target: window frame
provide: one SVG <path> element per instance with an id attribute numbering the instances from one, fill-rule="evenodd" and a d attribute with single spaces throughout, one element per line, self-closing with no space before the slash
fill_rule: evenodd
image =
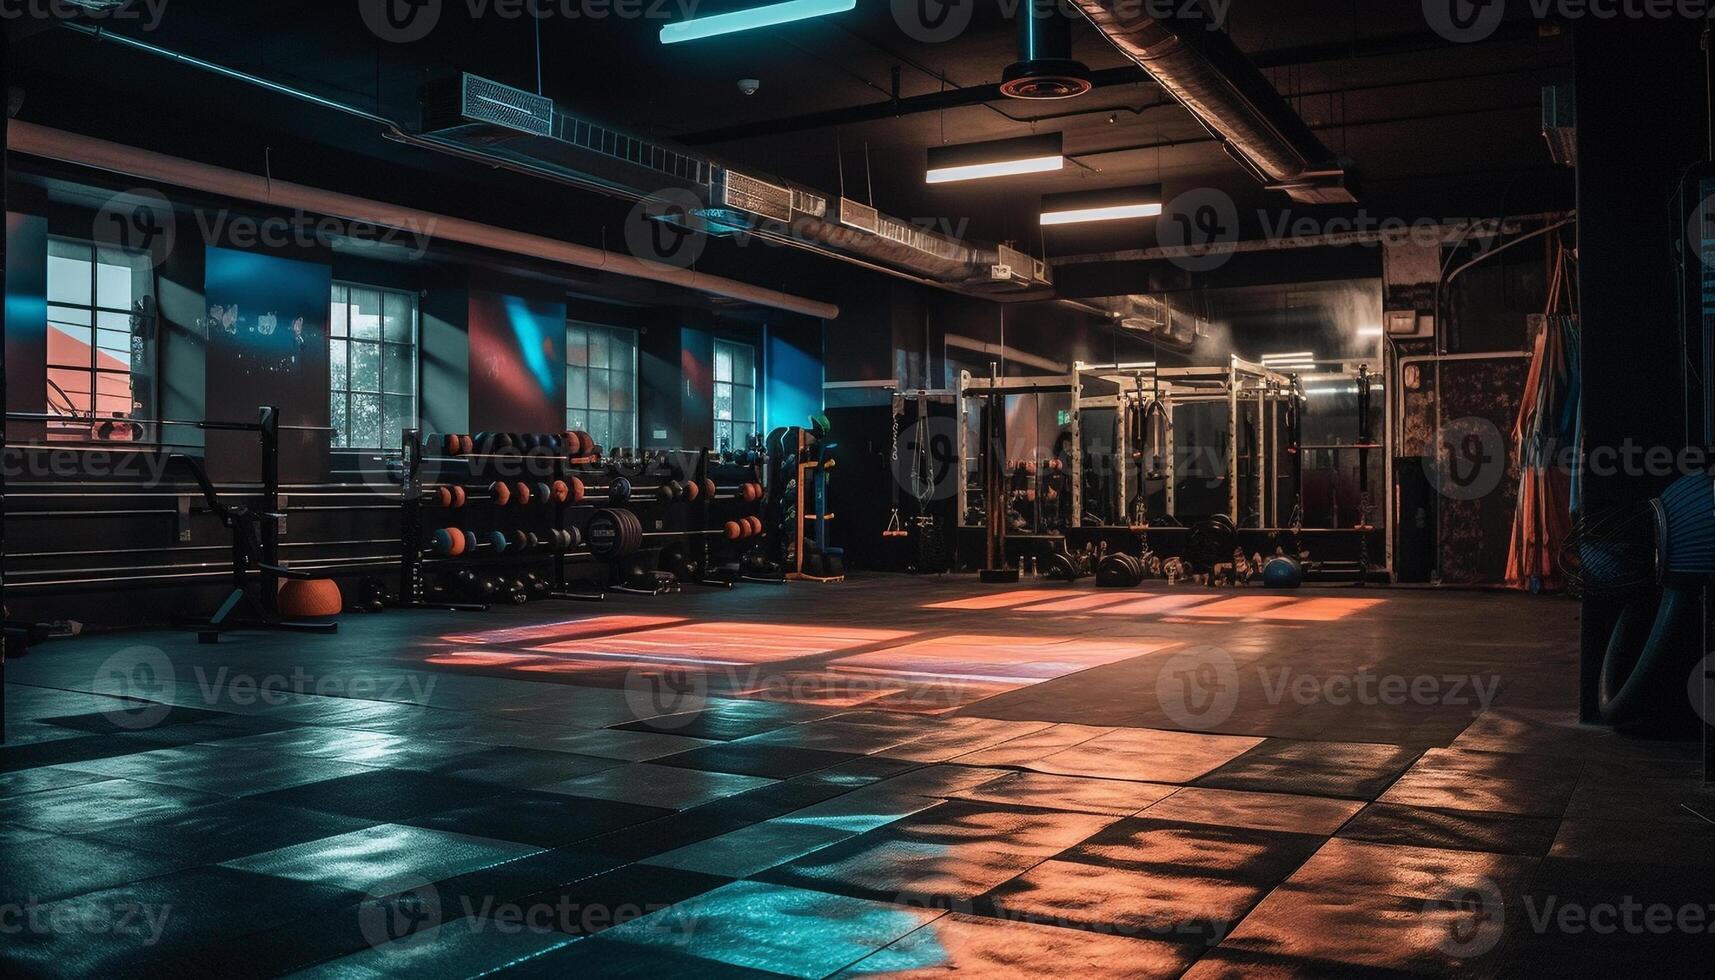
<path id="1" fill-rule="evenodd" d="M 641 332 L 634 328 L 603 323 L 569 316 L 566 321 L 566 373 L 565 416 L 567 429 L 577 428 L 592 432 L 590 419 L 591 413 L 599 412 L 609 420 L 617 415 L 629 418 L 629 434 L 626 441 L 613 444 L 634 447 L 641 446 L 640 435 L 642 427 L 639 399 L 639 381 Z M 629 409 L 622 411 L 610 408 L 594 408 L 589 403 L 589 376 L 591 371 L 600 371 L 607 377 L 610 392 L 612 378 L 621 372 L 610 366 L 592 367 L 589 362 L 590 339 L 591 331 L 599 331 L 611 338 L 617 336 L 623 339 L 630 353 L 630 364 L 624 374 L 629 383 L 628 399 Z M 582 405 L 572 405 L 571 375 L 574 369 L 584 370 L 584 388 Z M 574 330 L 584 330 L 583 362 L 575 365 L 572 360 L 573 344 L 571 335 Z M 586 420 L 581 424 L 573 423 L 573 413 L 581 413 Z M 615 448 L 604 443 L 604 448 Z"/>
<path id="2" fill-rule="evenodd" d="M 329 450 L 339 452 L 386 451 L 400 449 L 397 444 L 387 445 L 388 434 L 385 430 L 387 397 L 405 395 L 410 400 L 404 417 L 407 427 L 420 427 L 421 389 L 420 334 L 421 313 L 418 293 L 412 290 L 387 287 L 334 278 L 330 285 L 327 338 L 329 362 L 328 394 L 331 426 L 333 397 L 342 394 L 345 400 L 345 421 L 343 426 L 334 425 Z M 379 400 L 381 429 L 379 438 L 383 445 L 358 445 L 350 441 L 353 396 L 374 394 Z M 377 294 L 383 319 L 374 340 L 353 338 L 350 313 L 354 308 L 350 295 L 355 289 Z M 374 392 L 354 389 L 352 385 L 352 351 L 354 339 L 359 343 L 375 343 L 378 349 L 377 386 Z M 402 297 L 408 302 L 410 313 L 407 341 L 387 340 L 385 321 L 386 300 L 389 295 Z M 408 348 L 410 392 L 391 391 L 387 385 L 387 369 L 389 349 Z M 334 385 L 334 346 L 336 342 L 345 344 L 344 385 Z M 336 335 L 334 311 L 339 304 L 336 298 L 337 290 L 345 290 L 345 333 Z"/>
<path id="3" fill-rule="evenodd" d="M 760 400 L 761 367 L 757 345 L 740 340 L 717 337 L 713 339 L 711 362 L 711 410 L 712 422 L 711 437 L 715 449 L 734 451 L 743 449 L 751 436 L 760 433 L 762 408 Z M 720 350 L 722 346 L 745 351 L 748 357 L 750 368 L 748 384 L 734 379 L 720 380 L 717 366 L 720 358 Z M 721 417 L 720 392 L 723 385 L 729 389 L 727 402 L 729 406 L 737 403 L 733 394 L 738 388 L 750 391 L 751 417 L 740 418 L 732 414 L 730 407 L 726 418 Z M 719 434 L 723 423 L 727 426 L 729 444 L 722 448 Z M 743 439 L 736 437 L 735 426 L 742 423 L 749 427 Z"/>
<path id="4" fill-rule="evenodd" d="M 54 308 L 81 310 L 88 315 L 88 324 L 64 323 L 66 327 L 88 330 L 89 362 L 84 365 L 58 364 L 44 342 L 43 378 L 48 395 L 59 386 L 52 377 L 55 371 L 83 372 L 89 380 L 87 415 L 65 415 L 66 422 L 49 420 L 44 423 L 44 437 L 51 442 L 100 444 L 115 443 L 133 444 L 159 442 L 141 436 L 156 429 L 160 385 L 158 334 L 141 339 L 146 355 L 143 385 L 139 386 L 135 355 L 139 341 L 134 321 L 140 314 L 136 309 L 101 306 L 100 272 L 102 252 L 118 253 L 142 265 L 129 269 L 133 277 L 142 276 L 148 283 L 143 296 L 153 299 L 156 294 L 155 272 L 148 253 L 71 236 L 49 234 L 46 239 L 45 275 L 51 278 L 54 258 L 83 262 L 88 269 L 89 297 L 87 303 L 76 304 L 55 300 L 51 288 L 44 284 L 44 325 L 51 335 L 56 323 Z M 133 423 L 137 439 L 113 440 L 95 438 L 92 430 L 95 422 L 115 417 L 98 409 L 102 396 L 99 382 L 102 376 L 124 376 L 131 390 L 130 402 L 123 418 Z M 100 367 L 101 331 L 117 329 L 101 326 L 102 314 L 125 317 L 128 343 L 125 353 L 128 367 L 123 371 Z M 55 244 L 84 249 L 87 256 L 75 259 L 52 255 Z M 44 414 L 57 414 L 50 400 L 41 407 Z M 137 407 L 139 401 L 146 407 L 140 412 Z M 155 316 L 158 326 L 158 307 Z"/>

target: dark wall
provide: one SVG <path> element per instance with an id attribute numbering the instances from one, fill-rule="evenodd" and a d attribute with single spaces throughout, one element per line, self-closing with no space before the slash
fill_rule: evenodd
<path id="1" fill-rule="evenodd" d="M 1681 447 L 1685 440 L 1677 318 L 1675 250 L 1685 234 L 1672 209 L 1681 175 L 1704 156 L 1704 82 L 1698 23 L 1669 18 L 1578 24 L 1576 36 L 1578 245 L 1584 375 L 1582 413 L 1584 450 L 1625 445 Z M 1617 611 L 1613 602 L 1593 599 L 1584 603 L 1583 709 L 1586 719 L 1594 716 L 1595 681 Z M 1585 512 L 1644 501 L 1660 489 L 1656 482 L 1632 476 L 1587 474 L 1583 487 Z"/>
<path id="2" fill-rule="evenodd" d="M 180 239 L 157 265 L 159 416 L 172 419 L 252 421 L 259 403 L 277 403 L 291 426 L 286 441 L 315 441 L 307 447 L 288 447 L 281 557 L 300 567 L 328 570 L 348 585 L 360 575 L 396 576 L 400 510 L 394 485 L 365 453 L 328 453 L 326 433 L 309 431 L 328 423 L 327 309 L 330 280 L 415 292 L 419 300 L 419 404 L 422 427 L 432 432 L 555 431 L 564 426 L 565 322 L 570 318 L 638 330 L 640 343 L 639 418 L 643 442 L 654 448 L 707 447 L 712 431 L 712 346 L 716 337 L 742 341 L 758 349 L 762 410 L 802 416 L 820 408 L 822 324 L 802 317 L 688 308 L 683 293 L 667 288 L 650 304 L 652 286 L 631 284 L 623 302 L 589 298 L 587 282 L 565 282 L 506 257 L 431 248 L 426 254 L 370 258 L 311 241 L 242 248 L 189 212 L 179 216 Z M 8 531 L 12 613 L 34 619 L 78 619 L 91 628 L 161 622 L 171 615 L 205 614 L 219 603 L 227 584 L 228 531 L 204 508 L 188 467 L 167 457 L 170 450 L 206 457 L 223 494 L 242 499 L 260 476 L 255 435 L 172 427 L 165 447 L 10 447 L 5 460 L 16 476 Z M 95 210 L 27 194 L 14 221 L 9 318 L 28 308 L 33 329 L 14 322 L 5 370 L 17 399 L 11 410 L 42 412 L 45 369 L 43 290 L 46 232 L 87 239 Z M 651 528 L 673 530 L 700 518 L 694 505 L 636 503 Z M 433 512 L 428 521 L 486 528 L 499 516 L 474 508 L 458 515 Z M 721 501 L 707 516 L 717 523 L 738 515 L 742 505 Z M 574 575 L 601 575 L 604 567 L 586 560 L 572 565 Z M 238 307 L 230 333 L 212 306 Z M 610 474 L 591 472 L 585 482 L 605 485 Z M 106 195 L 93 189 L 79 199 L 100 202 Z M 740 470 L 713 474 L 736 483 Z M 292 328 L 300 314 L 307 320 L 302 335 Z M 463 480 L 457 467 L 438 476 Z"/>

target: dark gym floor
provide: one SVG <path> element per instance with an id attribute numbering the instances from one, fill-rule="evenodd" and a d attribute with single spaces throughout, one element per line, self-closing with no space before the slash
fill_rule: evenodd
<path id="1" fill-rule="evenodd" d="M 966 578 L 866 577 L 831 586 L 793 585 L 501 608 L 484 615 L 417 612 L 346 616 L 336 637 L 247 634 L 210 646 L 167 631 L 93 637 L 45 646 L 6 667 L 6 744 L 0 755 L 0 968 L 10 975 L 185 974 L 714 976 L 1312 976 L 1458 972 L 1479 975 L 1705 974 L 1709 930 L 1643 925 L 1647 910 L 1709 910 L 1715 859 L 1715 795 L 1700 787 L 1696 747 L 1629 739 L 1574 724 L 1576 605 L 1552 598 L 1385 589 L 1105 592 L 1048 585 L 996 590 Z M 1637 928 L 1598 926 L 1636 906 Z"/>

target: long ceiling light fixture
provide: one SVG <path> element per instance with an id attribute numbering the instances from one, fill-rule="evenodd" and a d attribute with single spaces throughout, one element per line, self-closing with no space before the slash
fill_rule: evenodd
<path id="1" fill-rule="evenodd" d="M 1040 224 L 1046 226 L 1100 221 L 1147 218 L 1159 216 L 1163 212 L 1162 185 L 1150 185 L 1048 195 L 1042 198 Z"/>
<path id="2" fill-rule="evenodd" d="M 855 8 L 857 0 L 787 0 L 751 8 L 699 17 L 666 25 L 660 31 L 661 44 L 669 44 L 695 40 L 784 24 L 816 17 L 849 11 Z"/>
<path id="3" fill-rule="evenodd" d="M 927 183 L 935 184 L 974 179 L 1057 171 L 1064 165 L 1062 136 L 1058 133 L 974 143 L 929 147 L 928 152 Z"/>

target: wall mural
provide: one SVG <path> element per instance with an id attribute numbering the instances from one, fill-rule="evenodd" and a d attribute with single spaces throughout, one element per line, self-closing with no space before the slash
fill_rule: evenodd
<path id="1" fill-rule="evenodd" d="M 282 425 L 326 427 L 329 423 L 329 372 L 327 334 L 332 272 L 326 265 L 213 247 L 207 250 L 204 292 L 208 308 L 201 325 L 207 337 L 207 417 L 212 420 L 253 422 L 258 406 L 271 404 L 280 408 Z M 288 430 L 281 432 L 281 480 L 323 480 L 327 474 L 328 432 Z M 209 433 L 207 466 L 214 479 L 255 479 L 258 464 L 254 436 L 246 433 Z"/>
<path id="2" fill-rule="evenodd" d="M 470 374 L 470 427 L 475 431 L 548 432 L 564 429 L 566 413 L 565 388 L 565 362 L 566 303 L 484 290 L 471 290 L 469 312 Z"/>
<path id="3" fill-rule="evenodd" d="M 47 223 L 44 218 L 8 212 L 6 216 L 5 317 L 6 410 L 41 414 L 46 406 L 46 362 L 47 328 L 46 280 Z M 8 425 L 8 437 L 16 442 L 38 437 L 45 431 L 42 422 L 17 422 Z"/>

